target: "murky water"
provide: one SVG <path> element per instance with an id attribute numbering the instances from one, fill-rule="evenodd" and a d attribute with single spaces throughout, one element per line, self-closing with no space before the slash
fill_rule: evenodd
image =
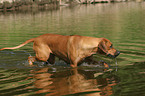
<path id="1" fill-rule="evenodd" d="M 65 35 L 74 35 L 74 34 L 87 36 L 100 37 L 104 37 L 110 40 L 113 44 L 115 48 L 122 52 L 121 53 L 116 60 L 103 56 L 99 55 L 95 55 L 96 60 L 103 60 L 110 64 L 112 67 L 106 71 L 104 69 L 94 65 L 90 65 L 84 64 L 75 69 L 72 69 L 63 62 L 58 60 L 54 65 L 44 65 L 43 62 L 36 62 L 34 67 L 29 67 L 27 59 L 29 55 L 34 55 L 32 48 L 32 44 L 28 44 L 20 49 L 12 50 L 5 50 L 0 52 L 0 96 L 12 96 L 16 95 L 23 96 L 57 96 L 61 95 L 74 96 L 144 96 L 145 94 L 144 89 L 145 91 L 145 75 L 144 77 L 145 71 L 145 2 L 140 3 L 130 2 L 128 3 L 127 2 L 123 3 L 99 4 L 93 5 L 85 5 L 70 7 L 62 7 L 56 10 L 47 10 L 41 11 L 35 10 L 31 12 L 20 12 L 0 13 L 0 48 L 7 47 L 15 46 L 23 42 L 28 39 L 47 33 L 53 33 Z"/>

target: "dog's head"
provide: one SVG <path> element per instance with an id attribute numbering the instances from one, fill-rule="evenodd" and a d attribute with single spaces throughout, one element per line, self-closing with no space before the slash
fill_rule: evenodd
<path id="1" fill-rule="evenodd" d="M 110 57 L 116 58 L 120 53 L 120 52 L 113 48 L 113 44 L 107 39 L 103 38 L 100 42 L 98 48 L 98 52 L 97 50 L 98 53 L 106 55 Z"/>

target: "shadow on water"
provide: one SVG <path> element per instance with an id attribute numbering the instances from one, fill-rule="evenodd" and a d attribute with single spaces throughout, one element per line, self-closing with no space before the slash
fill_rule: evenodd
<path id="1" fill-rule="evenodd" d="M 47 73 L 45 72 L 48 72 L 49 68 L 43 68 L 38 71 L 34 71 L 34 73 L 38 73 L 34 75 L 34 77 L 36 80 L 34 83 L 34 85 L 35 87 L 41 89 L 35 93 L 46 93 L 46 96 L 56 96 L 67 95 L 69 94 L 70 96 L 81 95 L 85 94 L 89 96 L 102 94 L 106 94 L 111 95 L 112 93 L 111 86 L 117 85 L 116 84 L 114 78 L 105 78 L 99 77 L 101 78 L 94 78 L 96 77 L 100 74 L 103 74 L 102 71 L 103 73 L 102 69 L 98 69 L 97 71 L 87 71 L 80 69 L 73 69 L 61 71 L 61 72 Z M 108 80 L 112 79 L 111 82 Z M 47 76 L 47 80 L 46 78 Z"/>
<path id="2" fill-rule="evenodd" d="M 35 96 L 45 95 L 46 96 L 59 96 L 64 95 L 73 96 L 86 94 L 88 96 L 96 95 L 103 94 L 111 95 L 113 93 L 112 86 L 116 85 L 116 80 L 115 82 L 116 77 L 115 76 L 107 77 L 102 77 L 103 72 L 102 69 L 99 69 L 95 71 L 86 71 L 82 69 L 66 69 L 62 71 L 58 72 L 52 72 L 52 69 L 47 67 L 43 68 L 40 68 L 32 70 L 31 70 L 27 76 L 26 75 L 24 76 L 23 74 L 27 74 L 23 71 L 18 70 L 16 71 L 21 71 L 14 76 L 5 76 L 5 74 L 1 75 L 1 88 L 0 93 L 1 91 L 1 96 L 27 94 L 29 93 L 30 96 L 33 96 L 35 93 Z M 14 70 L 7 70 L 7 72 L 2 72 L 3 70 L 1 69 L 1 73 L 10 73 L 12 74 Z M 6 89 L 2 86 L 7 85 Z M 97 76 L 101 75 L 100 76 L 100 77 Z M 9 84 L 10 82 L 11 84 L 11 85 Z M 21 72 L 21 77 L 20 75 Z"/>
<path id="3" fill-rule="evenodd" d="M 0 71 L 0 96 L 17 95 L 40 96 L 59 96 L 63 95 L 68 96 L 98 96 L 138 96 L 136 95 L 144 96 L 145 94 L 144 89 L 145 91 L 145 83 L 144 85 L 145 79 L 145 62 L 137 62 L 132 65 L 125 66 L 123 67 L 119 67 L 117 72 L 113 67 L 108 70 L 109 71 L 104 71 L 104 69 L 95 67 L 95 71 L 93 68 L 88 69 L 90 68 L 79 67 L 74 69 L 68 68 L 57 67 L 55 66 L 39 68 L 29 69 L 22 69 L 24 70 L 18 69 L 5 69 L 1 68 Z"/>

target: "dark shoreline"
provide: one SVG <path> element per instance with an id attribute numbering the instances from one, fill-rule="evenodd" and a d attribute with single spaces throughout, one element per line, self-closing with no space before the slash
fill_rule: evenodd
<path id="1" fill-rule="evenodd" d="M 67 1 L 61 0 L 25 0 L 15 1 L 15 0 L 12 2 L 7 1 L 3 2 L 0 2 L 0 12 L 4 12 L 15 11 L 26 10 L 41 9 L 52 9 L 59 8 L 61 6 L 73 6 L 79 4 L 90 4 L 105 3 L 120 2 L 125 2 L 129 0 L 95 0 L 91 2 L 89 1 L 91 0 L 88 0 L 80 2 L 77 0 L 71 0 Z"/>
<path id="2" fill-rule="evenodd" d="M 0 11 L 3 12 L 11 11 L 24 10 L 29 10 L 39 8 L 37 9 L 46 8 L 51 8 L 49 9 L 59 7 L 60 3 L 59 5 L 59 1 L 55 0 L 41 1 L 36 1 L 32 0 L 34 1 L 23 1 L 11 2 L 13 3 L 6 2 L 0 3 Z"/>

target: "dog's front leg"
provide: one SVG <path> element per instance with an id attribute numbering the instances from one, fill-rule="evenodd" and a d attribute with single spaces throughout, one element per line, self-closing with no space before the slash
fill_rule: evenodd
<path id="1" fill-rule="evenodd" d="M 49 59 L 47 60 L 50 64 L 54 64 L 55 62 L 55 55 L 50 53 Z"/>
<path id="2" fill-rule="evenodd" d="M 105 68 L 109 68 L 109 64 L 108 64 L 105 62 L 101 60 L 102 61 L 97 61 L 93 59 L 93 56 L 88 56 L 90 57 L 86 57 L 83 62 L 85 62 L 89 64 L 95 64 L 93 65 L 98 64 L 105 67 Z"/>
<path id="3" fill-rule="evenodd" d="M 77 67 L 78 63 L 83 59 L 79 57 L 76 58 L 71 58 L 70 66 L 73 68 Z"/>

